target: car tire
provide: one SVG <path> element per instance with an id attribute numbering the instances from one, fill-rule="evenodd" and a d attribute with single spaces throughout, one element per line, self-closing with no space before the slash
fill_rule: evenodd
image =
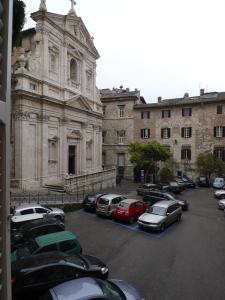
<path id="1" fill-rule="evenodd" d="M 181 221 L 181 217 L 182 217 L 180 213 L 177 217 L 177 222 L 180 222 Z"/>
<path id="2" fill-rule="evenodd" d="M 129 224 L 133 224 L 135 221 L 134 217 L 131 217 L 129 220 Z"/>
<path id="3" fill-rule="evenodd" d="M 161 232 L 163 232 L 165 228 L 165 223 L 162 223 L 160 229 Z"/>

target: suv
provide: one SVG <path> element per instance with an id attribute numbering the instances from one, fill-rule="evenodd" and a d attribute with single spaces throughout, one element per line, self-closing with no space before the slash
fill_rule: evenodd
<path id="1" fill-rule="evenodd" d="M 147 229 L 164 231 L 165 227 L 172 223 L 176 221 L 180 221 L 181 220 L 182 212 L 181 208 L 177 202 L 175 201 L 162 201 L 158 202 L 148 209 L 146 213 L 142 214 L 138 219 L 138 224 L 139 228 L 143 229 Z"/>
<path id="2" fill-rule="evenodd" d="M 11 237 L 11 251 L 13 251 L 28 241 L 28 240 L 33 239 L 41 235 L 62 231 L 65 229 L 64 223 L 54 218 L 42 218 L 42 219 L 31 221 L 29 223 L 22 225 L 19 229 L 15 230 L 12 230 Z"/>
<path id="3" fill-rule="evenodd" d="M 35 204 L 23 204 L 18 206 L 13 209 L 13 216 L 29 215 L 34 214 L 39 214 L 43 216 L 48 215 L 48 216 L 52 216 L 59 219 L 59 220 L 64 221 L 65 215 L 63 210 L 58 208 L 47 208 L 40 206 L 42 205 L 37 204 L 33 203 Z"/>
<path id="4" fill-rule="evenodd" d="M 112 217 L 114 213 L 116 205 L 123 200 L 127 198 L 123 196 L 115 194 L 107 194 L 99 198 L 98 203 L 97 201 L 96 213 L 98 216 L 100 215 L 108 217 Z"/>
<path id="5" fill-rule="evenodd" d="M 23 259 L 29 256 L 42 253 L 51 251 L 62 252 L 69 254 L 78 254 L 82 252 L 82 249 L 80 244 L 77 238 L 72 232 L 68 231 L 62 231 L 60 232 L 43 235 L 31 240 L 23 247 L 21 247 L 11 253 L 11 262 L 13 262 L 20 259 Z"/>
<path id="6" fill-rule="evenodd" d="M 171 193 L 162 191 L 150 191 L 147 195 L 143 197 L 143 201 L 146 202 L 147 202 L 151 205 L 159 201 L 167 200 L 168 201 L 176 201 L 182 208 L 182 210 L 188 210 L 188 206 L 189 206 L 188 202 L 186 200 L 175 198 Z"/>

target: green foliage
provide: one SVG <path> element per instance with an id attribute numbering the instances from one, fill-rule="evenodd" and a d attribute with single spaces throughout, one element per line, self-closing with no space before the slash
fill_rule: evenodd
<path id="1" fill-rule="evenodd" d="M 13 26 L 12 43 L 13 47 L 17 47 L 21 45 L 21 32 L 25 22 L 25 7 L 26 7 L 25 3 L 21 0 L 13 0 Z"/>
<path id="2" fill-rule="evenodd" d="M 158 142 L 156 141 L 150 141 L 152 142 L 144 143 L 136 142 L 130 143 L 129 148 L 130 161 L 136 165 L 137 167 L 142 168 L 146 170 L 150 170 L 150 168 L 155 168 L 157 162 L 166 160 L 171 156 L 170 151 Z"/>
<path id="3" fill-rule="evenodd" d="M 165 182 L 171 179 L 173 175 L 173 173 L 171 169 L 170 170 L 167 166 L 163 166 L 165 167 L 162 167 L 158 173 L 159 178 L 161 182 Z"/>
<path id="4" fill-rule="evenodd" d="M 212 174 L 214 174 L 218 176 L 225 176 L 225 166 L 224 162 L 215 157 L 211 152 L 206 151 L 206 152 L 199 154 L 196 161 L 196 165 L 199 172 L 201 174 L 207 175 L 210 178 Z"/>

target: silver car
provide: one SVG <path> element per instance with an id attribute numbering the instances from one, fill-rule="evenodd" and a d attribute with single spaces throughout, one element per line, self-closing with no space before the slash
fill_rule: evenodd
<path id="1" fill-rule="evenodd" d="M 166 228 L 165 227 L 172 223 L 176 221 L 180 221 L 181 219 L 182 214 L 182 210 L 180 206 L 177 202 L 178 201 L 159 201 L 148 209 L 146 213 L 142 214 L 138 219 L 138 222 L 139 228 L 145 229 L 158 230 L 162 231 Z"/>
<path id="2" fill-rule="evenodd" d="M 123 200 L 127 198 L 123 196 L 116 194 L 107 194 L 101 197 L 100 197 L 97 203 L 96 210 L 96 214 L 108 217 L 112 217 L 115 209 L 116 205 Z"/>
<path id="3" fill-rule="evenodd" d="M 43 216 L 48 216 L 57 218 L 61 221 L 64 221 L 65 217 L 65 214 L 63 210 L 58 208 L 47 208 L 35 203 L 33 204 L 23 204 L 18 206 L 13 209 L 13 217 L 17 216 L 21 216 L 35 214 L 39 214 Z"/>
<path id="4" fill-rule="evenodd" d="M 225 199 L 225 190 L 221 189 L 220 190 L 216 190 L 214 193 L 214 197 L 218 199 Z"/>
<path id="5" fill-rule="evenodd" d="M 218 203 L 218 208 L 222 210 L 224 210 L 225 208 L 225 199 L 223 200 L 219 200 Z"/>

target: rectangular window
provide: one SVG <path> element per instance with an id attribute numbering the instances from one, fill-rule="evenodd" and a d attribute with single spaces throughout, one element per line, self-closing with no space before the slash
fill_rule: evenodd
<path id="1" fill-rule="evenodd" d="M 192 116 L 192 108 L 182 108 L 182 116 Z"/>
<path id="2" fill-rule="evenodd" d="M 184 148 L 182 149 L 181 150 L 181 159 L 184 160 L 191 160 L 191 149 L 189 148 Z"/>
<path id="3" fill-rule="evenodd" d="M 192 135 L 192 127 L 184 127 L 182 128 L 181 129 L 181 136 L 184 138 L 190 138 Z"/>
<path id="4" fill-rule="evenodd" d="M 124 113 L 125 107 L 124 105 L 119 105 L 118 108 L 119 117 L 121 118 L 124 117 Z"/>
<path id="5" fill-rule="evenodd" d="M 105 143 L 106 141 L 106 131 L 102 131 L 102 143 Z"/>
<path id="6" fill-rule="evenodd" d="M 225 161 L 225 148 L 223 147 L 217 147 L 219 148 L 215 148 L 214 151 L 214 155 L 219 159 Z"/>
<path id="7" fill-rule="evenodd" d="M 170 138 L 170 128 L 162 128 L 161 131 L 161 137 L 162 139 L 166 139 Z"/>
<path id="8" fill-rule="evenodd" d="M 219 138 L 225 137 L 225 126 L 218 126 L 214 127 L 214 137 Z"/>
<path id="9" fill-rule="evenodd" d="M 162 118 L 170 118 L 171 116 L 171 111 L 169 110 L 162 110 Z"/>
<path id="10" fill-rule="evenodd" d="M 217 108 L 217 114 L 222 114 L 223 112 L 223 106 L 222 105 L 218 105 Z"/>
<path id="11" fill-rule="evenodd" d="M 125 164 L 125 154 L 124 153 L 120 153 L 118 154 L 117 155 L 117 166 L 123 167 Z"/>
<path id="12" fill-rule="evenodd" d="M 36 90 L 37 88 L 36 84 L 32 83 L 30 83 L 30 89 L 32 90 Z"/>
<path id="13" fill-rule="evenodd" d="M 117 138 L 118 144 L 124 144 L 125 142 L 125 131 L 119 131 L 121 132 L 117 132 Z"/>
<path id="14" fill-rule="evenodd" d="M 148 128 L 143 128 L 145 129 L 141 129 L 141 137 L 142 139 L 146 139 L 150 138 L 150 129 Z"/>
<path id="15" fill-rule="evenodd" d="M 142 112 L 141 113 L 141 119 L 149 119 L 150 117 L 150 112 L 148 111 L 144 111 Z"/>

